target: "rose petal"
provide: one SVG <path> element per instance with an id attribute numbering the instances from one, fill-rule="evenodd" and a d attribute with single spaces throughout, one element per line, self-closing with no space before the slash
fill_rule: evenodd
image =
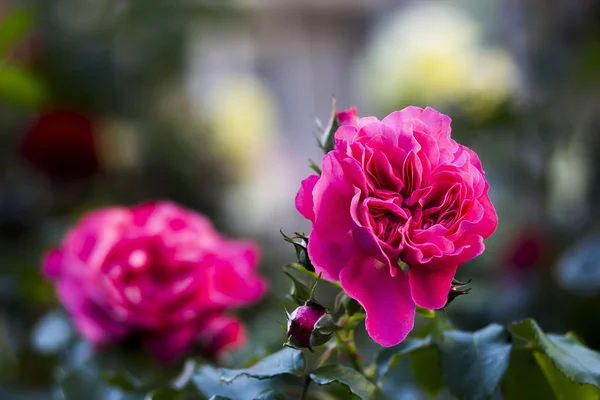
<path id="1" fill-rule="evenodd" d="M 416 266 L 409 266 L 409 270 L 408 274 L 409 278 L 412 297 L 416 304 L 427 309 L 438 309 L 443 307 L 446 303 L 448 294 L 458 265 L 450 265 L 443 268 L 437 269 L 427 266 L 418 265 Z"/>
<path id="2" fill-rule="evenodd" d="M 53 249 L 47 253 L 43 258 L 42 265 L 42 270 L 45 275 L 50 277 L 57 276 L 60 274 L 63 257 L 63 251 L 59 249 Z"/>
<path id="3" fill-rule="evenodd" d="M 217 315 L 209 318 L 205 323 L 199 333 L 198 338 L 201 343 L 206 354 L 210 357 L 214 357 L 232 350 L 241 348 L 245 346 L 247 342 L 246 332 L 243 324 L 238 320 L 229 316 Z"/>
<path id="4" fill-rule="evenodd" d="M 397 344 L 404 340 L 414 325 L 415 305 L 411 296 L 408 280 L 405 274 L 399 273 L 392 277 L 389 270 L 373 258 L 365 258 L 354 261 L 340 272 L 340 279 L 342 286 L 348 295 L 358 301 L 364 308 L 366 312 L 366 329 L 373 340 L 383 346 L 389 347 Z"/>
<path id="5" fill-rule="evenodd" d="M 354 257 L 357 250 L 350 234 L 340 237 L 324 239 L 317 231 L 313 230 L 309 236 L 308 251 L 309 256 L 317 274 L 322 274 L 323 279 L 331 281 L 339 281 L 339 273 L 344 267 L 348 265 L 349 261 Z M 335 242 L 333 239 L 337 239 Z"/>
<path id="6" fill-rule="evenodd" d="M 303 180 L 300 188 L 296 196 L 295 201 L 296 208 L 300 213 L 303 216 L 310 221 L 314 221 L 315 217 L 314 210 L 313 191 L 315 186 L 319 180 L 320 177 L 317 175 L 311 175 Z"/>

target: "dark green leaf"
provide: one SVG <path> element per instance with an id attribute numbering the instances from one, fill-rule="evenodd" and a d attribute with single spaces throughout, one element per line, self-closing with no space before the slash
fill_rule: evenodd
<path id="1" fill-rule="evenodd" d="M 292 281 L 292 287 L 290 293 L 290 295 L 294 301 L 299 305 L 303 305 L 310 297 L 310 290 L 307 285 L 300 281 L 295 277 L 288 271 L 284 270 L 284 272 Z"/>
<path id="2" fill-rule="evenodd" d="M 305 367 L 305 359 L 302 351 L 289 348 L 283 348 L 283 349 L 266 357 L 247 369 L 219 369 L 222 382 L 230 382 L 243 375 L 257 379 L 268 379 L 278 375 L 289 374 L 299 376 L 305 375 L 304 369 Z"/>
<path id="3" fill-rule="evenodd" d="M 134 391 L 140 388 L 140 383 L 136 379 L 136 378 L 129 373 L 125 371 L 120 371 L 118 372 L 110 372 L 104 375 L 104 381 L 111 386 L 116 387 L 122 389 L 126 391 Z"/>
<path id="4" fill-rule="evenodd" d="M 574 338 L 570 336 L 545 335 L 533 320 L 526 320 L 519 323 L 513 324 L 509 327 L 510 332 L 519 338 L 529 341 L 550 357 L 557 369 L 563 373 L 571 380 L 578 383 L 585 383 L 600 387 L 600 354 L 583 346 Z"/>
<path id="5" fill-rule="evenodd" d="M 378 393 L 378 388 L 364 376 L 355 370 L 341 365 L 324 365 L 309 375 L 315 383 L 322 385 L 327 385 L 336 382 L 348 388 L 351 393 L 356 395 L 363 399 L 375 399 Z"/>
<path id="6" fill-rule="evenodd" d="M 314 272 L 308 270 L 301 265 L 296 263 L 291 263 L 287 265 L 287 267 L 292 268 L 307 275 L 308 276 L 315 281 L 318 277 L 318 275 Z M 324 280 L 322 281 L 328 283 L 331 285 L 339 289 L 341 289 L 341 284 L 337 281 L 332 281 Z"/>
<path id="7" fill-rule="evenodd" d="M 310 168 L 314 171 L 319 175 L 323 174 L 322 173 L 321 167 L 316 164 L 313 160 L 309 160 L 310 164 Z"/>
<path id="8" fill-rule="evenodd" d="M 267 382 L 245 377 L 241 377 L 230 383 L 225 383 L 221 382 L 221 377 L 218 371 L 214 368 L 206 365 L 196 367 L 192 376 L 192 381 L 197 390 L 206 397 L 219 395 L 225 398 L 238 399 L 242 398 L 249 399 L 256 396 L 267 388 Z"/>
<path id="9" fill-rule="evenodd" d="M 172 388 L 163 388 L 155 391 L 147 395 L 145 400 L 179 400 L 183 399 L 186 395 L 182 391 Z"/>
<path id="10" fill-rule="evenodd" d="M 403 342 L 396 346 L 384 349 L 377 355 L 376 360 L 378 380 L 380 384 L 383 384 L 389 373 L 404 357 L 414 353 L 414 352 L 429 348 L 433 345 L 430 335 L 424 338 L 412 338 L 404 340 Z"/>
<path id="11" fill-rule="evenodd" d="M 6 54 L 9 49 L 30 30 L 33 20 L 31 12 L 22 10 L 9 14 L 4 20 L 0 21 L 0 55 Z"/>
<path id="12" fill-rule="evenodd" d="M 105 384 L 101 378 L 91 369 L 86 366 L 82 367 L 59 375 L 59 381 L 60 391 L 64 400 L 79 400 L 83 399 L 90 400 L 103 400 L 119 393 L 118 389 L 112 388 Z"/>
<path id="13" fill-rule="evenodd" d="M 268 390 L 264 392 L 255 397 L 254 400 L 289 400 L 289 397 L 282 393 L 274 391 L 275 390 Z"/>
<path id="14" fill-rule="evenodd" d="M 569 398 L 596 399 L 600 396 L 600 354 L 585 347 L 574 337 L 568 334 L 564 336 L 554 335 L 545 335 L 533 320 L 526 320 L 511 325 L 509 329 L 517 341 L 516 345 L 524 349 L 531 349 L 539 367 L 557 399 Z"/>
<path id="15" fill-rule="evenodd" d="M 506 400 L 529 400 L 537 398 L 550 400 L 555 399 L 552 389 L 549 385 L 532 352 L 526 350 L 513 348 L 509 363 L 509 367 L 503 379 L 502 388 L 503 395 Z"/>
<path id="16" fill-rule="evenodd" d="M 440 364 L 446 384 L 452 394 L 459 398 L 470 399 L 483 399 L 491 396 L 500 382 L 508 366 L 511 351 L 510 336 L 505 328 L 497 324 L 493 324 L 473 333 L 454 330 L 443 332 L 438 343 L 440 354 Z"/>
<path id="17" fill-rule="evenodd" d="M 423 390 L 431 396 L 435 396 L 445 388 L 445 385 L 439 362 L 439 352 L 437 348 L 433 346 L 414 353 L 410 359 L 411 368 L 415 380 Z"/>
<path id="18" fill-rule="evenodd" d="M 339 122 L 337 118 L 337 102 L 335 98 L 332 101 L 332 113 L 329 120 L 327 127 L 325 127 L 320 140 L 320 145 L 324 152 L 327 153 L 332 150 L 333 150 L 335 142 L 335 133 L 340 126 Z"/>

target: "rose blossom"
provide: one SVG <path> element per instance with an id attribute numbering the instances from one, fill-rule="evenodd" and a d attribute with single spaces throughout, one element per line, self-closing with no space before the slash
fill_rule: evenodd
<path id="1" fill-rule="evenodd" d="M 265 281 L 257 275 L 258 249 L 253 242 L 230 240 L 219 235 L 206 217 L 168 202 L 146 203 L 132 208 L 117 207 L 101 209 L 90 213 L 66 234 L 60 247 L 48 253 L 43 264 L 44 273 L 56 282 L 59 298 L 72 317 L 81 334 L 98 346 L 116 342 L 134 335 L 162 362 L 169 362 L 181 355 L 195 343 L 199 343 L 206 353 L 211 356 L 244 345 L 245 333 L 242 323 L 224 313 L 227 310 L 254 302 L 260 298 L 266 289 Z"/>
<path id="2" fill-rule="evenodd" d="M 428 309 L 438 309 L 445 305 L 452 280 L 458 266 L 481 254 L 484 249 L 483 239 L 493 234 L 497 224 L 497 216 L 488 196 L 488 187 L 480 161 L 474 152 L 451 139 L 450 118 L 430 108 L 409 107 L 391 114 L 381 121 L 372 116 L 354 121 L 352 117 L 335 132 L 335 148 L 322 158 L 322 176 L 312 175 L 303 181 L 296 198 L 296 207 L 301 214 L 312 222 L 313 229 L 309 237 L 308 253 L 317 273 L 327 280 L 339 280 L 347 294 L 361 303 L 367 313 L 366 328 L 371 337 L 383 346 L 391 346 L 401 342 L 413 328 L 415 304 Z M 407 275 L 399 266 L 401 261 L 408 265 Z"/>

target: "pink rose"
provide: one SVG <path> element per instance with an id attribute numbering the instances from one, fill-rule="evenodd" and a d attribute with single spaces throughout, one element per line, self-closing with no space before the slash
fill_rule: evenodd
<path id="1" fill-rule="evenodd" d="M 48 253 L 43 264 L 44 271 L 56 284 L 61 302 L 71 314 L 81 334 L 98 346 L 116 342 L 133 335 L 138 337 L 160 362 L 169 362 L 179 357 L 195 343 L 200 343 L 208 355 L 216 355 L 226 350 L 244 345 L 246 332 L 240 322 L 226 315 L 225 311 L 257 301 L 266 290 L 265 281 L 257 275 L 258 249 L 253 242 L 230 240 L 219 235 L 206 217 L 168 202 L 146 204 L 131 208 L 114 207 L 91 212 L 67 233 L 60 247 Z"/>
<path id="2" fill-rule="evenodd" d="M 392 346 L 402 341 L 413 328 L 415 304 L 428 309 L 438 309 L 445 305 L 452 280 L 458 266 L 481 254 L 484 250 L 483 240 L 495 232 L 497 216 L 488 196 L 488 187 L 480 161 L 474 152 L 451 139 L 450 118 L 430 108 L 408 107 L 391 114 L 381 121 L 374 117 L 361 118 L 354 124 L 342 125 L 335 134 L 335 148 L 322 159 L 322 176 L 312 175 L 303 181 L 296 198 L 296 207 L 301 214 L 312 222 L 313 228 L 309 238 L 308 253 L 317 273 L 329 280 L 339 280 L 347 294 L 361 303 L 367 313 L 366 328 L 371 337 L 381 345 Z M 399 266 L 401 261 L 408 265 L 407 275 Z"/>

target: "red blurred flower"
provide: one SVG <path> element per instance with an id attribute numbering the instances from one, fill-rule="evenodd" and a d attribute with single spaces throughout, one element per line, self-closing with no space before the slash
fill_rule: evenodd
<path id="1" fill-rule="evenodd" d="M 29 161 L 52 179 L 59 181 L 70 181 L 85 178 L 97 172 L 98 168 L 98 159 L 95 141 L 95 133 L 93 121 L 86 115 L 73 110 L 63 109 L 56 109 L 38 116 L 25 135 L 22 147 L 22 153 Z"/>

